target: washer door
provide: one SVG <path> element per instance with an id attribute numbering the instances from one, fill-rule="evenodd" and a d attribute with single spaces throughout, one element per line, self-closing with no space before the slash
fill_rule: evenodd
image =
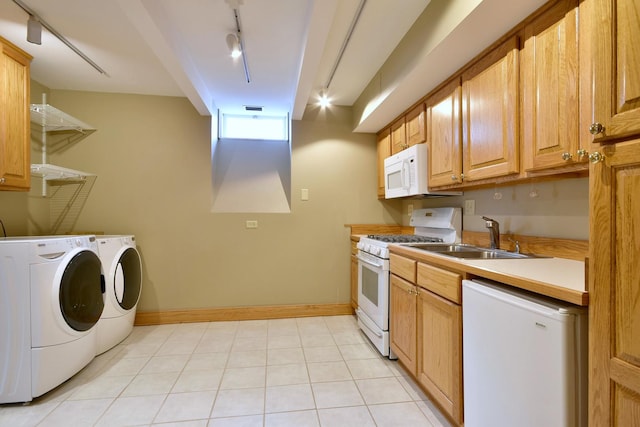
<path id="1" fill-rule="evenodd" d="M 100 260 L 96 254 L 90 251 L 81 251 L 73 257 L 67 265 L 61 279 L 59 291 L 59 303 L 62 314 L 67 324 L 76 331 L 86 331 L 93 327 L 101 316 L 104 306 L 101 282 L 101 265 Z"/>
<path id="2" fill-rule="evenodd" d="M 136 306 L 140 295 L 142 281 L 141 260 L 137 250 L 130 247 L 125 250 L 121 255 L 115 270 L 114 285 L 114 295 L 120 307 L 125 310 L 130 310 Z"/>

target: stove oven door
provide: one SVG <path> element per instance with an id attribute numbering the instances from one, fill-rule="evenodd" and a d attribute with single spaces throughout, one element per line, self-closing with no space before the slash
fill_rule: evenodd
<path id="1" fill-rule="evenodd" d="M 366 253 L 359 251 L 358 256 L 358 307 L 375 325 L 381 331 L 388 331 L 389 295 L 389 263 L 388 261 Z"/>

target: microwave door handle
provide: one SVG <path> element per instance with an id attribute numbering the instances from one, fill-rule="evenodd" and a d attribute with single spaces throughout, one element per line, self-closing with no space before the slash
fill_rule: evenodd
<path id="1" fill-rule="evenodd" d="M 408 190 L 410 189 L 411 185 L 411 181 L 410 170 L 409 161 L 407 160 L 403 160 L 402 167 L 402 185 L 403 189 Z"/>

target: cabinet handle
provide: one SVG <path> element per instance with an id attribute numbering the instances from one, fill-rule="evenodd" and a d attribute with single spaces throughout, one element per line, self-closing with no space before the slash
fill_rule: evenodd
<path id="1" fill-rule="evenodd" d="M 595 164 L 604 161 L 605 156 L 602 154 L 598 152 L 594 152 L 594 153 L 589 154 L 589 160 Z"/>
<path id="2" fill-rule="evenodd" d="M 601 123 L 597 122 L 595 122 L 589 127 L 589 131 L 592 135 L 596 135 L 601 133 L 604 132 L 604 127 Z"/>
<path id="3" fill-rule="evenodd" d="M 584 157 L 588 156 L 588 151 L 584 149 L 579 149 L 578 148 L 577 153 L 578 158 L 582 159 Z"/>
<path id="4" fill-rule="evenodd" d="M 452 181 L 457 181 L 457 179 L 458 179 L 456 175 L 452 175 L 451 178 Z"/>
<path id="5" fill-rule="evenodd" d="M 562 155 L 562 159 L 566 161 L 568 161 L 572 159 L 572 155 L 570 153 L 566 152 L 565 151 Z"/>
<path id="6" fill-rule="evenodd" d="M 1 177 L 3 178 L 0 178 L 0 185 L 5 183 L 5 177 Z"/>

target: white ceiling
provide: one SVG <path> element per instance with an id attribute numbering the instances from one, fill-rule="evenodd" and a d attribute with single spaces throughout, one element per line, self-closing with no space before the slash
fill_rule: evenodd
<path id="1" fill-rule="evenodd" d="M 264 106 L 264 114 L 289 112 L 295 120 L 301 118 L 306 104 L 315 102 L 318 92 L 326 83 L 361 0 L 240 0 L 239 10 L 242 33 L 251 81 L 247 84 L 241 60 L 232 60 L 225 40 L 226 35 L 235 30 L 235 17 L 226 0 L 21 0 L 107 72 L 108 76 L 100 74 L 47 31 L 42 31 L 42 46 L 26 43 L 26 23 L 28 15 L 11 0 L 0 0 L 0 34 L 34 56 L 31 67 L 32 78 L 52 89 L 143 94 L 187 97 L 201 114 L 215 114 L 218 109 L 227 112 L 243 111 L 243 105 Z M 352 105 L 426 7 L 432 0 L 367 0 L 355 30 L 329 88 L 332 101 L 338 105 Z M 415 97 L 377 106 L 386 111 L 378 117 L 395 117 L 427 90 L 418 87 L 419 93 L 409 90 Z M 504 25 L 513 25 L 521 20 L 520 16 L 509 16 L 498 19 Z M 511 4 L 513 0 L 484 0 L 485 3 Z M 382 123 L 368 123 L 369 132 L 386 125 Z M 542 0 L 528 0 L 528 3 L 541 4 Z"/>

